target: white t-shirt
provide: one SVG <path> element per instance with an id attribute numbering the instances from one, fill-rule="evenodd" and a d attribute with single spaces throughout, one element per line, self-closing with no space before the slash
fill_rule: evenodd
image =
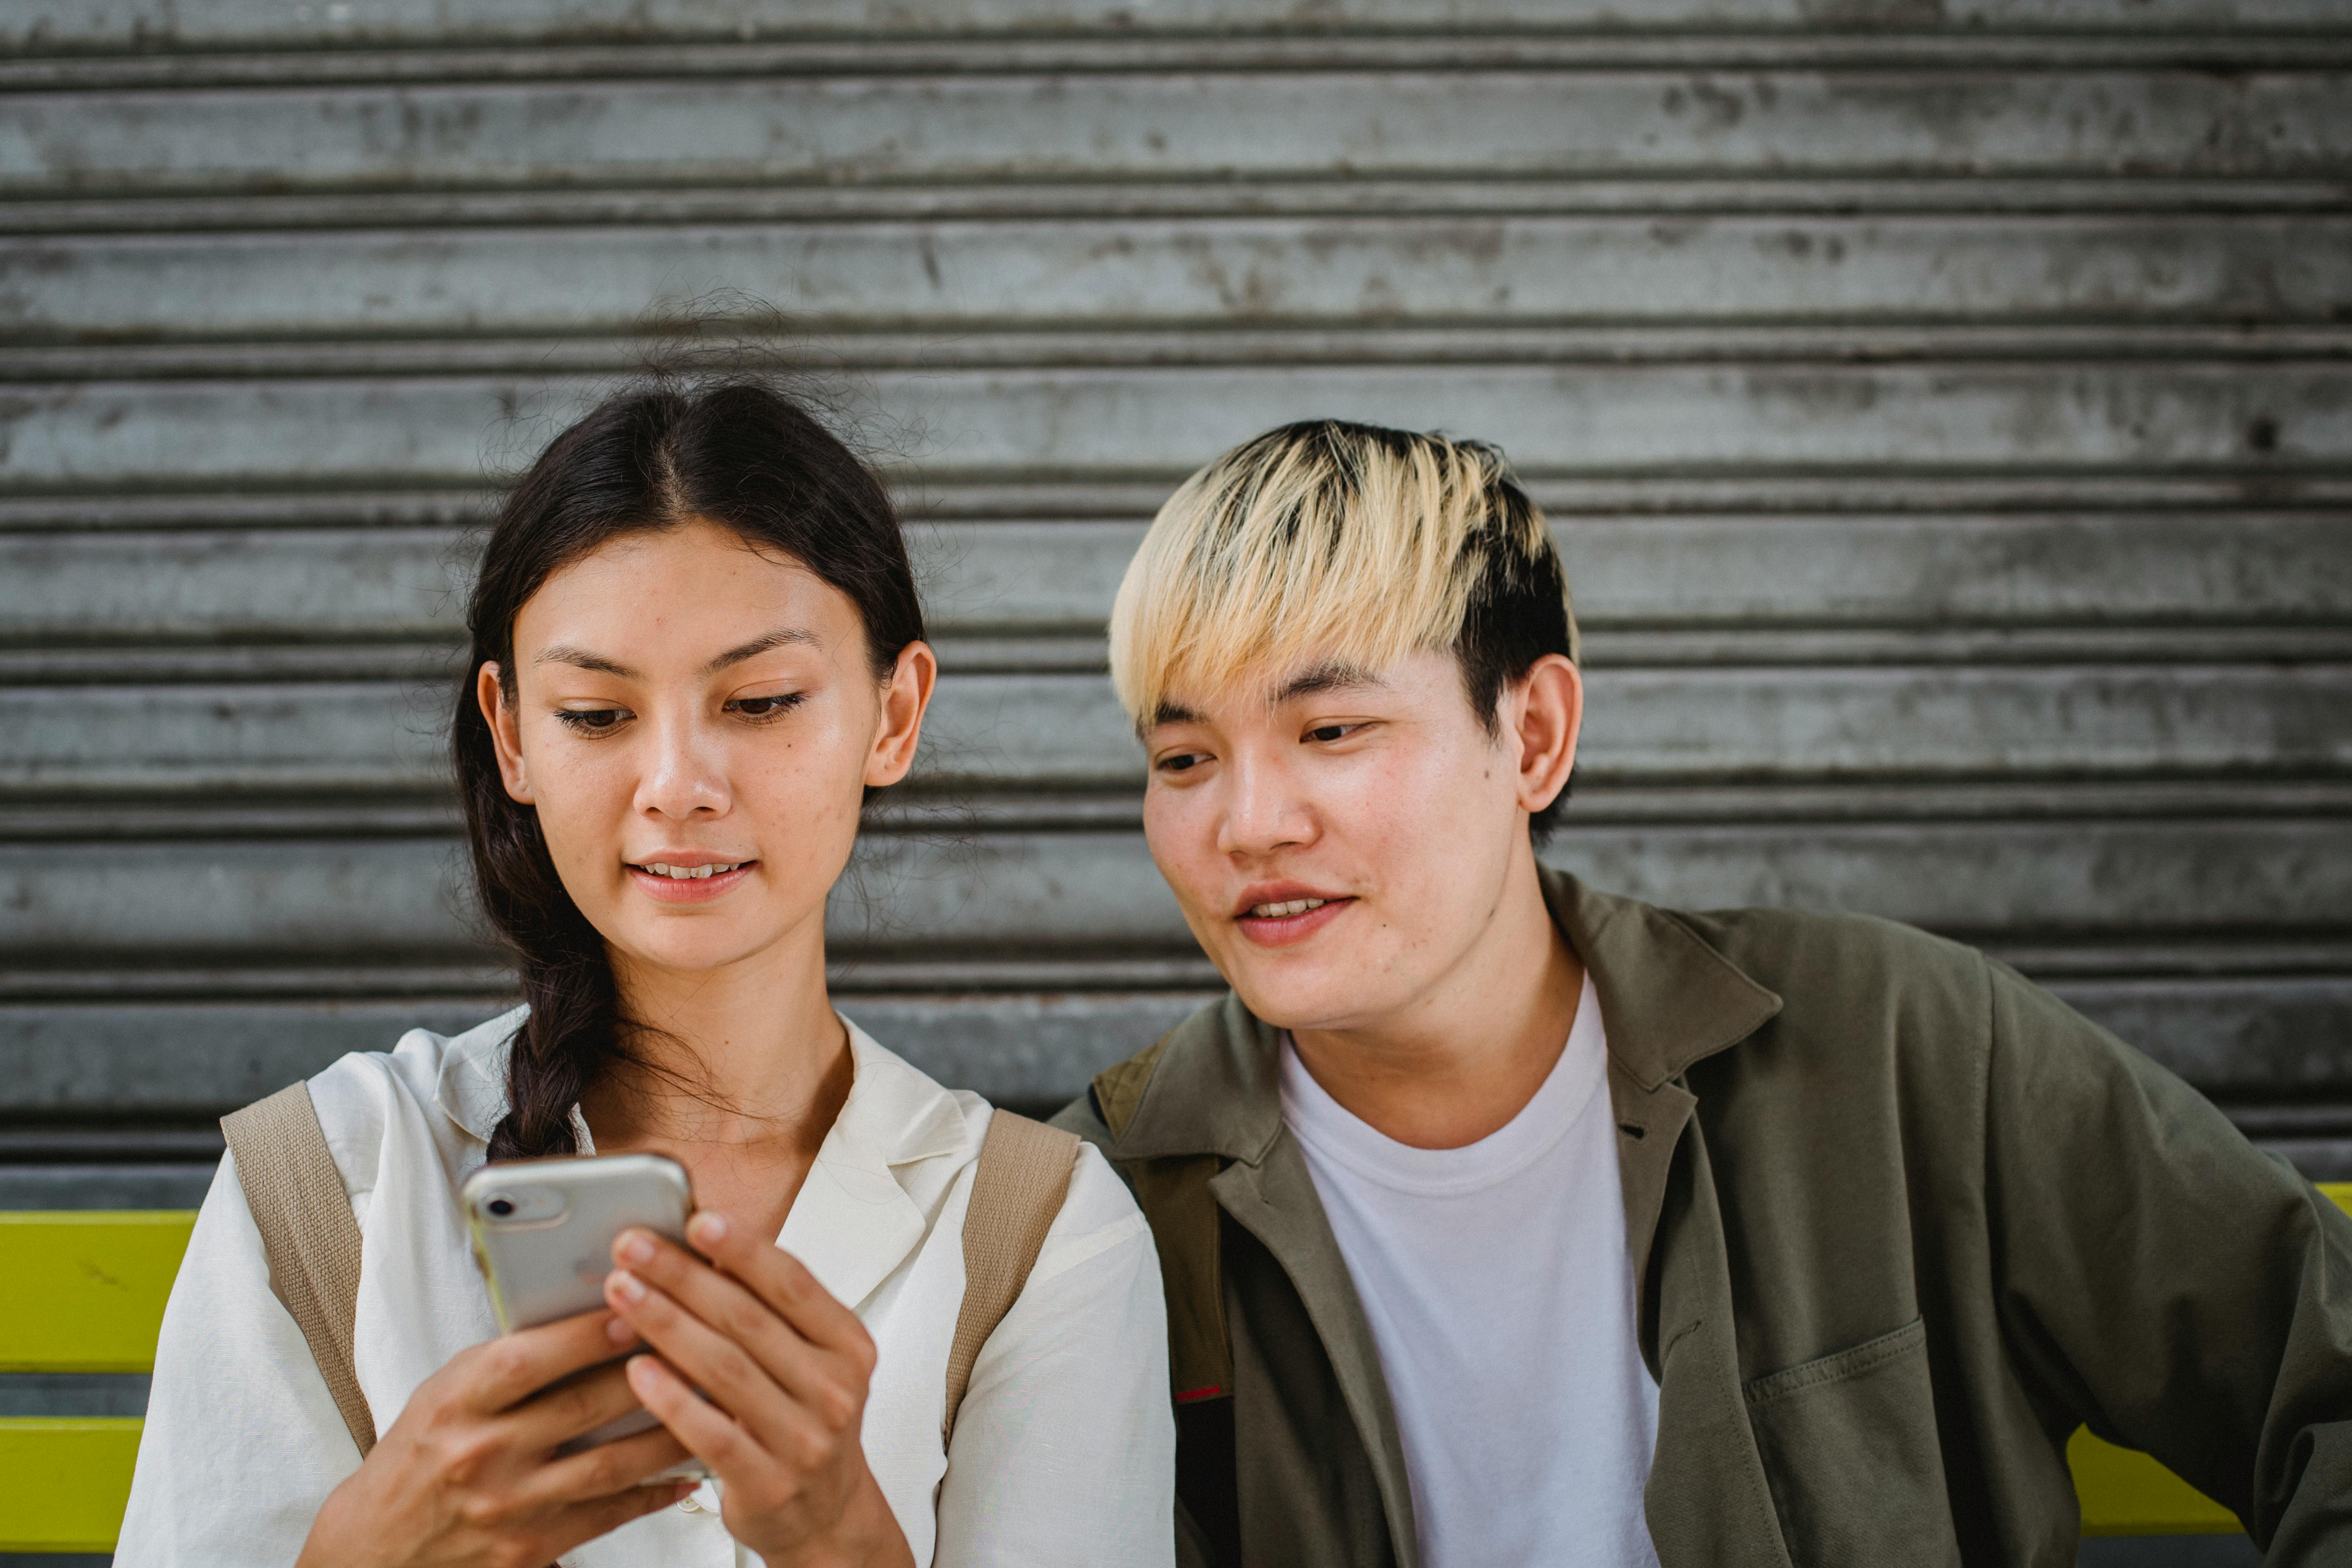
<path id="1" fill-rule="evenodd" d="M 1535 1097 L 1502 1129 L 1466 1148 L 1424 1151 L 1392 1141 L 1341 1108 L 1305 1069 L 1286 1035 L 1281 1063 L 1284 1117 L 1299 1143 L 1361 1301 L 1383 1366 L 1409 1473 L 1421 1559 L 1430 1568 L 1566 1563 L 1654 1568 L 1642 1503 L 1655 1439 L 1657 1389 L 1637 1351 L 1635 1290 L 1626 1238 L 1602 1020 L 1589 974 L 1565 1050 Z"/>

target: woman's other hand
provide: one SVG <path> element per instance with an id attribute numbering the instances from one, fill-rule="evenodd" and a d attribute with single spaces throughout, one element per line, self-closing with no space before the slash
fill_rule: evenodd
<path id="1" fill-rule="evenodd" d="M 669 1431 L 657 1428 L 559 1458 L 556 1447 L 638 1407 L 622 1365 L 606 1366 L 553 1388 L 549 1385 L 616 1356 L 612 1314 L 599 1310 L 505 1336 L 459 1352 L 419 1387 L 359 1468 L 327 1498 L 305 1542 L 297 1568 L 540 1568 L 584 1542 L 684 1498 L 692 1483 L 638 1484 L 687 1457 Z"/>
<path id="2" fill-rule="evenodd" d="M 910 1550 L 865 1458 L 860 1426 L 877 1352 L 863 1325 L 797 1261 L 748 1227 L 714 1211 L 691 1220 L 688 1238 L 709 1262 L 645 1230 L 625 1231 L 615 1242 L 606 1295 L 616 1314 L 615 1335 L 634 1331 L 660 1354 L 633 1357 L 625 1369 L 634 1393 L 719 1479 L 723 1519 L 733 1538 L 759 1553 L 770 1568 L 912 1566 Z"/>

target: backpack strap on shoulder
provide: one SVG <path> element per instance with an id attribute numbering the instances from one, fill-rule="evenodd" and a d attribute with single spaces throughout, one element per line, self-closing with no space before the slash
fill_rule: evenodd
<path id="1" fill-rule="evenodd" d="M 374 1422 L 354 1371 L 355 1311 L 362 1254 L 362 1237 L 339 1169 L 334 1163 L 306 1083 L 298 1083 L 222 1119 L 220 1123 L 268 1256 L 271 1288 L 300 1328 L 362 1459 L 377 1441 Z"/>
<path id="2" fill-rule="evenodd" d="M 1045 1236 L 1065 1201 L 1081 1142 L 1076 1136 L 1002 1110 L 993 1110 L 979 1157 L 962 1235 L 966 1285 L 948 1361 L 942 1428 L 943 1447 L 950 1439 L 979 1352 L 1020 1295 L 1039 1256 Z"/>

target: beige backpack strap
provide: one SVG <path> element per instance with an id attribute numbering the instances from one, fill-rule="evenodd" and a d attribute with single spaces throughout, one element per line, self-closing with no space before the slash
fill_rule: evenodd
<path id="1" fill-rule="evenodd" d="M 966 1285 L 947 1366 L 942 1441 L 950 1439 L 960 1407 L 980 1351 L 1020 1295 L 1037 1259 L 1048 1229 L 1063 1205 L 1081 1142 L 1076 1136 L 1002 1110 L 994 1110 L 982 1148 L 962 1235 Z"/>
<path id="2" fill-rule="evenodd" d="M 268 1259 L 271 1289 L 298 1323 L 362 1458 L 376 1442 L 375 1424 L 355 1375 L 353 1358 L 356 1302 L 362 1263 L 362 1237 L 340 1173 L 334 1163 L 306 1083 L 298 1083 L 221 1120 L 221 1125 Z"/>

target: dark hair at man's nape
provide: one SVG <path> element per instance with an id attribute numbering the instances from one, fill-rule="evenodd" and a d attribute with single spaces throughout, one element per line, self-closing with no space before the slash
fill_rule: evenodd
<path id="1" fill-rule="evenodd" d="M 1480 563 L 1456 648 L 1471 705 L 1491 734 L 1498 733 L 1500 699 L 1506 688 L 1521 678 L 1546 654 L 1571 657 L 1564 570 L 1555 549 L 1530 554 L 1517 546 L 1536 510 L 1530 499 L 1501 466 L 1496 453 L 1496 474 L 1489 485 L 1492 513 L 1470 546 L 1480 553 Z M 1529 818 L 1531 837 L 1540 847 L 1563 820 L 1570 785 L 1565 783 L 1553 800 Z"/>
<path id="2" fill-rule="evenodd" d="M 887 491 L 874 471 L 801 405 L 765 380 L 737 375 L 694 385 L 658 381 L 609 398 L 555 438 L 509 494 L 490 531 L 468 607 L 471 652 L 455 695 L 452 747 L 477 890 L 486 915 L 513 955 L 529 1014 L 511 1045 L 507 1075 L 509 1110 L 489 1138 L 493 1161 L 577 1152 L 570 1112 L 610 1066 L 628 1058 L 627 1031 L 603 940 L 561 884 L 534 808 L 506 795 L 488 725 L 476 700 L 475 678 L 485 661 L 495 661 L 514 691 L 513 625 L 522 606 L 552 574 L 616 537 L 704 520 L 731 530 L 758 549 L 792 558 L 850 599 L 862 619 L 877 679 L 888 673 L 904 647 L 925 637 L 920 606 L 898 516 Z"/>

